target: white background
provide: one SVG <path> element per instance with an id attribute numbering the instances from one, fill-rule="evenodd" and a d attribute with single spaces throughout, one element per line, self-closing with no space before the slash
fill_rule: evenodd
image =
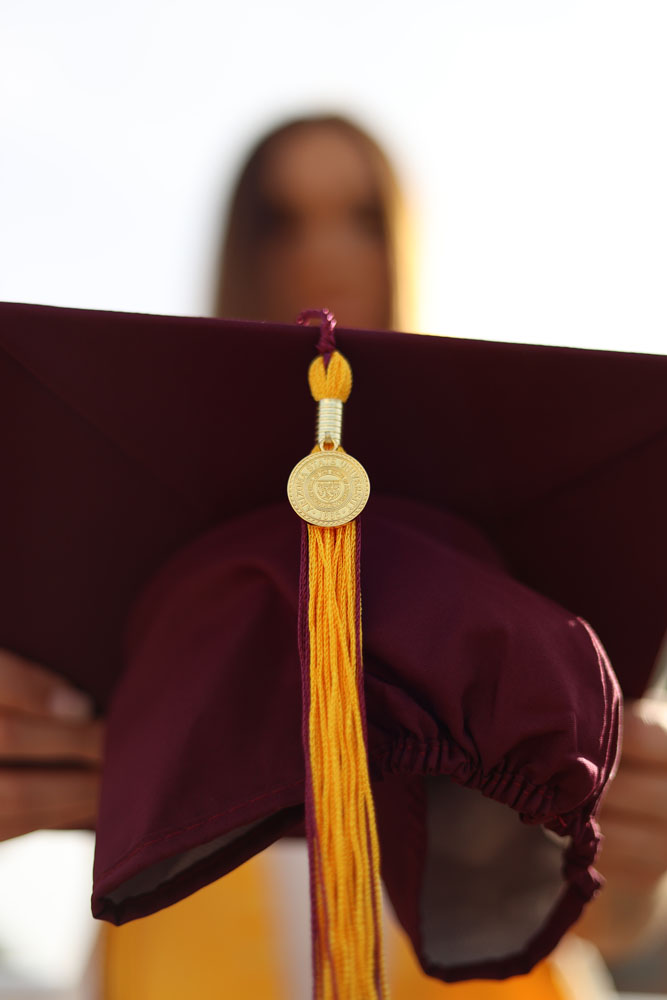
<path id="1" fill-rule="evenodd" d="M 421 240 L 420 306 L 414 329 L 451 335 L 665 353 L 667 325 L 667 3 L 662 0 L 341 0 L 335 3 L 201 0 L 3 0 L 0 9 L 0 299 L 93 308 L 203 315 L 211 310 L 213 253 L 222 224 L 229 186 L 251 142 L 285 116 L 324 109 L 349 113 L 376 135 L 395 162 L 415 211 Z M 90 838 L 80 848 L 83 884 L 71 877 L 53 888 L 61 903 L 70 884 L 71 920 L 56 920 L 25 878 L 9 879 L 5 873 L 19 870 L 16 849 L 57 852 L 50 870 L 68 870 L 70 855 L 60 833 L 0 846 L 0 936 L 19 965 L 32 952 L 36 970 L 49 970 L 55 983 L 71 978 L 75 921 L 89 927 Z"/>
<path id="2" fill-rule="evenodd" d="M 0 299 L 163 313 L 207 314 L 211 307 L 211 267 L 229 185 L 252 140 L 286 115 L 327 107 L 350 113 L 379 137 L 396 163 L 414 206 L 421 233 L 421 297 L 416 329 L 453 335 L 663 352 L 667 327 L 667 114 L 667 4 L 662 0 L 398 0 L 340 0 L 336 3 L 203 0 L 3 0 L 0 10 Z"/>

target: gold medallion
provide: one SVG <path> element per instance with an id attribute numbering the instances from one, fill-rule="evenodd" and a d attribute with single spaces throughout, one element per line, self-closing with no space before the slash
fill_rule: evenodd
<path id="1" fill-rule="evenodd" d="M 315 452 L 302 459 L 293 469 L 287 484 L 288 498 L 293 508 L 301 518 L 314 525 L 335 527 L 348 523 L 361 513 L 370 495 L 370 484 L 367 473 L 361 464 L 345 452 L 332 450 Z"/>

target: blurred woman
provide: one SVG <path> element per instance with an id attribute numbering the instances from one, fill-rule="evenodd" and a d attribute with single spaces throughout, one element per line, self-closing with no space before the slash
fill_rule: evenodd
<path id="1" fill-rule="evenodd" d="M 215 316 L 292 323 L 302 309 L 329 307 L 342 327 L 415 330 L 414 294 L 415 250 L 404 194 L 387 155 L 369 134 L 347 118 L 332 114 L 297 118 L 280 125 L 258 141 L 245 160 L 232 193 L 216 266 Z M 188 966 L 205 974 L 196 994 L 200 998 L 217 995 L 217 989 L 266 997 L 309 997 L 308 881 L 305 844 L 283 841 L 226 878 L 150 919 L 154 924 L 144 921 L 146 937 L 136 923 L 109 929 L 112 958 L 115 932 L 134 939 L 136 952 L 129 943 L 128 981 L 154 946 L 156 967 L 162 960 L 164 981 L 156 991 L 134 993 L 143 1000 L 180 994 L 163 992 L 175 981 L 163 960 L 172 939 L 174 952 L 225 934 L 223 928 L 230 923 L 232 937 L 219 960 L 204 951 L 190 956 Z M 446 986 L 421 974 L 402 934 L 391 921 L 386 943 L 393 998 L 443 996 L 518 1000 L 574 996 L 553 962 L 543 962 L 532 974 L 503 983 L 477 982 Z M 601 866 L 613 883 L 587 911 L 580 930 L 592 941 L 614 949 L 641 939 L 655 908 L 644 878 L 628 870 L 628 840 L 639 836 L 637 828 L 629 826 L 607 850 L 611 867 Z M 643 725 L 633 708 L 629 715 L 625 760 L 633 762 L 637 742 L 656 744 L 653 755 L 663 753 L 667 768 L 667 726 Z M 578 981 L 576 994 L 594 1000 L 596 988 L 588 957 L 570 946 L 564 949 L 561 970 L 573 961 Z M 635 918 L 625 914 L 628 878 L 644 901 L 634 908 Z M 612 786 L 604 808 L 615 825 L 619 802 Z M 130 999 L 127 982 L 118 982 L 106 1000 Z M 654 882 L 667 863 L 660 850 L 648 870 Z M 252 975 L 264 975 L 262 989 L 248 981 L 248 946 L 252 948 Z M 644 826 L 664 837 L 664 826 L 655 828 L 645 818 Z M 620 896 L 613 891 L 614 876 L 621 882 Z M 661 785 L 663 794 L 667 796 L 667 769 Z M 245 906 L 245 933 L 238 918 Z M 625 865 L 622 875 L 614 870 L 614 863 Z M 123 960 L 117 951 L 117 972 Z"/>
<path id="2" fill-rule="evenodd" d="M 363 129 L 337 114 L 293 119 L 262 138 L 246 158 L 232 195 L 217 264 L 213 311 L 217 316 L 291 323 L 303 308 L 331 308 L 341 326 L 413 330 L 414 248 L 402 191 L 386 154 Z M 102 925 L 104 1000 L 139 1000 L 251 996 L 267 1000 L 309 997 L 308 883 L 305 845 L 284 840 L 225 877 L 161 912 L 119 927 Z M 24 769 L 5 773 L 5 838 L 46 826 L 93 826 L 102 756 L 102 723 L 86 716 L 86 706 L 65 705 L 64 684 L 53 672 L 0 651 L 0 717 L 7 717 L 2 752 L 9 761 L 21 756 L 44 761 L 63 756 L 63 747 L 89 765 L 85 773 L 54 768 L 30 774 Z M 667 711 L 650 713 L 630 705 L 619 783 L 612 783 L 600 815 L 612 832 L 599 864 L 610 884 L 588 909 L 580 929 L 604 949 L 632 948 L 655 922 L 657 888 L 667 867 L 664 854 L 667 792 Z M 391 920 L 386 944 L 393 1000 L 442 996 L 519 1000 L 584 995 L 566 990 L 553 962 L 542 962 L 532 974 L 501 983 L 478 982 L 447 986 L 421 975 L 402 935 Z M 49 705 L 58 692 L 66 717 L 58 721 Z"/>
<path id="3" fill-rule="evenodd" d="M 320 115 L 288 121 L 261 139 L 250 152 L 236 182 L 223 231 L 216 272 L 215 313 L 219 317 L 291 323 L 304 308 L 330 307 L 341 327 L 414 330 L 413 288 L 414 246 L 403 192 L 386 154 L 362 128 L 339 115 Z M 221 995 L 308 1000 L 310 993 L 309 885 L 305 842 L 282 840 L 229 876 L 158 914 L 117 928 L 105 927 L 107 951 L 105 1000 L 148 1000 L 190 995 L 202 1000 Z M 555 971 L 545 963 L 530 976 L 514 980 L 510 992 L 503 984 L 480 982 L 447 986 L 422 974 L 397 923 L 388 917 L 386 944 L 391 997 L 416 999 L 443 996 L 484 998 L 507 995 L 514 1000 L 560 997 Z"/>

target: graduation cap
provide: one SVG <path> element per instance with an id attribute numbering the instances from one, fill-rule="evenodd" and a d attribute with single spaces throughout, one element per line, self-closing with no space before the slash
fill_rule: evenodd
<path id="1" fill-rule="evenodd" d="M 667 625 L 666 538 L 663 514 L 667 413 L 667 357 L 438 338 L 388 332 L 337 330 L 337 345 L 352 364 L 356 388 L 345 411 L 345 441 L 367 470 L 373 488 L 353 545 L 363 598 L 363 676 L 361 711 L 385 884 L 426 972 L 444 979 L 501 978 L 527 971 L 555 945 L 602 882 L 592 866 L 600 837 L 594 816 L 617 755 L 620 692 L 605 647 L 626 695 L 638 696 L 646 686 Z M 0 498 L 3 565 L 0 644 L 59 671 L 94 696 L 108 723 L 91 903 L 95 915 L 118 924 L 154 912 L 217 878 L 302 823 L 307 793 L 301 735 L 303 709 L 297 631 L 304 554 L 301 524 L 286 500 L 286 475 L 311 447 L 313 410 L 303 379 L 313 357 L 314 331 L 290 325 L 110 313 L 7 304 L 0 307 L 0 393 L 6 411 L 0 429 L 0 458 L 7 485 Z M 372 988 L 383 995 L 378 960 Z"/>

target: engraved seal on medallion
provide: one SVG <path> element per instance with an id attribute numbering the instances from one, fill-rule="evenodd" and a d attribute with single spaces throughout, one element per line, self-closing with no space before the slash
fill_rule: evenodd
<path id="1" fill-rule="evenodd" d="M 287 490 L 289 500 L 296 513 L 310 523 L 322 526 L 338 526 L 346 523 L 356 518 L 367 502 L 370 492 L 370 485 L 366 471 L 358 461 L 343 451 L 320 451 L 308 455 L 295 466 L 288 481 Z"/>

